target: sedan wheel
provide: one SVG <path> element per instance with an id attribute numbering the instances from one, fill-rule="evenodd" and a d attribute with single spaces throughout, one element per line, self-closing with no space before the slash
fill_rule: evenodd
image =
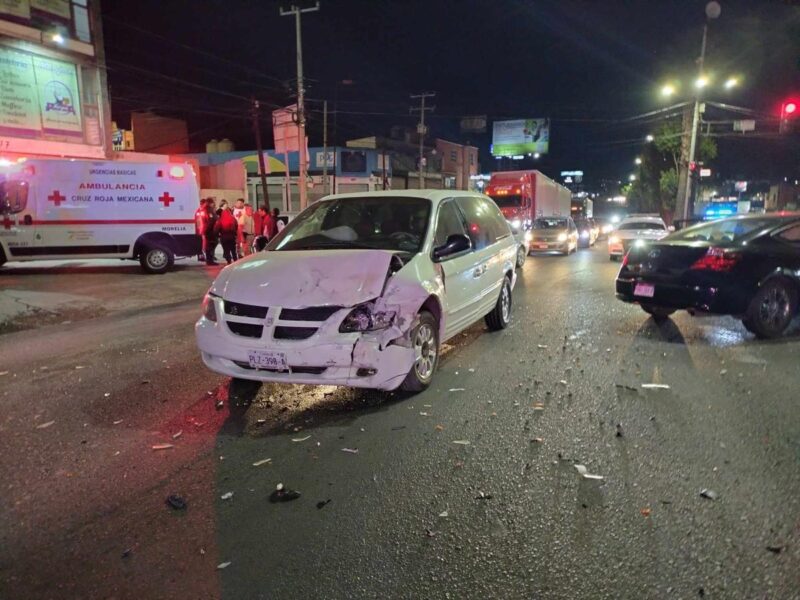
<path id="1" fill-rule="evenodd" d="M 776 280 L 767 283 L 758 291 L 752 300 L 743 321 L 746 328 L 760 338 L 769 339 L 781 336 L 797 312 L 797 291 L 784 281 Z"/>

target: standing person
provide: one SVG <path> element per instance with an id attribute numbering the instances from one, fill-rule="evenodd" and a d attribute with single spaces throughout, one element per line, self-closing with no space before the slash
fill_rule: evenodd
<path id="1" fill-rule="evenodd" d="M 263 235 L 264 217 L 267 215 L 265 206 L 259 206 L 253 215 L 254 234 L 257 236 Z"/>
<path id="2" fill-rule="evenodd" d="M 236 258 L 236 247 L 238 228 L 238 224 L 230 208 L 226 206 L 222 210 L 218 221 L 215 226 L 215 230 L 219 236 L 223 251 L 223 256 L 229 266 Z"/>
<path id="3" fill-rule="evenodd" d="M 208 221 L 207 200 L 201 197 L 199 206 L 194 215 L 195 223 L 195 234 L 200 237 L 201 243 L 201 250 L 198 256 L 198 260 L 202 262 L 206 260 L 206 244 L 205 229 Z"/>
<path id="4" fill-rule="evenodd" d="M 275 207 L 272 212 L 273 212 L 273 219 L 275 223 L 275 232 L 276 234 L 282 231 L 285 226 L 284 220 L 279 219 L 280 212 L 279 208 Z"/>
<path id="5" fill-rule="evenodd" d="M 271 240 L 276 232 L 274 220 L 271 212 L 265 210 L 265 214 L 263 218 L 262 235 L 268 239 L 266 240 Z"/>
<path id="6" fill-rule="evenodd" d="M 228 206 L 227 200 L 223 199 L 219 202 L 218 208 L 216 210 L 216 214 L 218 218 L 221 217 L 222 213 Z"/>
<path id="7" fill-rule="evenodd" d="M 243 241 L 242 215 L 244 214 L 244 200 L 240 198 L 234 202 L 232 213 L 238 224 L 237 243 L 237 258 L 241 258 L 244 254 L 241 250 Z"/>
<path id="8" fill-rule="evenodd" d="M 246 256 L 250 254 L 251 250 L 251 246 L 254 234 L 254 213 L 251 205 L 245 202 L 243 210 L 238 220 L 239 229 L 240 245 L 239 251 L 241 256 Z"/>
<path id="9" fill-rule="evenodd" d="M 218 219 L 213 198 L 206 198 L 203 241 L 203 245 L 205 256 L 206 265 L 216 265 L 215 254 L 218 239 L 216 229 L 216 224 Z"/>

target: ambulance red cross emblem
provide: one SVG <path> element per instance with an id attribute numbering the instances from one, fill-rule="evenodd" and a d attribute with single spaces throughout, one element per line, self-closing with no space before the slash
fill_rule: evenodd
<path id="1" fill-rule="evenodd" d="M 176 199 L 167 192 L 166 191 L 157 199 L 163 203 L 164 207 L 167 207 Z"/>
<path id="2" fill-rule="evenodd" d="M 56 207 L 60 206 L 61 202 L 65 201 L 66 197 L 60 194 L 59 190 L 55 190 L 52 195 L 48 196 L 48 200 L 53 202 Z"/>

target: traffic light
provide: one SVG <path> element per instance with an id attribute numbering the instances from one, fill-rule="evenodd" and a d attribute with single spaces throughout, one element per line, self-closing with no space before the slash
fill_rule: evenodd
<path id="1" fill-rule="evenodd" d="M 800 114 L 800 100 L 796 99 L 789 99 L 784 101 L 781 107 L 780 124 L 779 130 L 781 134 L 788 131 L 792 123 Z"/>

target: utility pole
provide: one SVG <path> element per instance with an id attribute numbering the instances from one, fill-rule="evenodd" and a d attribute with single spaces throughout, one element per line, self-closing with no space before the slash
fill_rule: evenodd
<path id="1" fill-rule="evenodd" d="M 432 98 L 436 96 L 435 92 L 425 92 L 410 96 L 411 100 L 420 99 L 420 107 L 410 107 L 410 113 L 420 112 L 420 121 L 417 126 L 417 132 L 419 136 L 419 163 L 418 167 L 419 181 L 419 189 L 424 189 L 424 176 L 423 172 L 424 154 L 424 140 L 426 132 L 425 121 L 425 113 L 429 111 L 431 112 L 435 110 L 435 106 L 426 107 L 426 98 Z"/>
<path id="2" fill-rule="evenodd" d="M 262 145 L 260 125 L 260 106 L 258 101 L 254 97 L 252 100 L 253 105 L 252 110 L 253 126 L 258 156 L 259 172 L 264 195 L 263 202 L 268 212 L 270 209 L 269 194 L 267 186 L 264 154 Z M 256 194 L 256 208 L 258 208 L 258 199 Z"/>
<path id="3" fill-rule="evenodd" d="M 328 148 L 327 129 L 328 115 L 327 100 L 323 100 L 323 105 L 323 194 L 326 195 L 329 193 L 328 188 L 328 167 L 327 154 Z"/>
<path id="4" fill-rule="evenodd" d="M 320 4 L 318 0 L 314 7 L 301 8 L 296 5 L 291 5 L 289 10 L 280 9 L 280 16 L 295 16 L 296 36 L 297 74 L 297 98 L 298 120 L 299 154 L 299 178 L 298 185 L 300 192 L 300 210 L 307 208 L 307 185 L 306 185 L 308 166 L 305 129 L 304 89 L 303 70 L 301 24 L 301 14 L 319 11 Z"/>

